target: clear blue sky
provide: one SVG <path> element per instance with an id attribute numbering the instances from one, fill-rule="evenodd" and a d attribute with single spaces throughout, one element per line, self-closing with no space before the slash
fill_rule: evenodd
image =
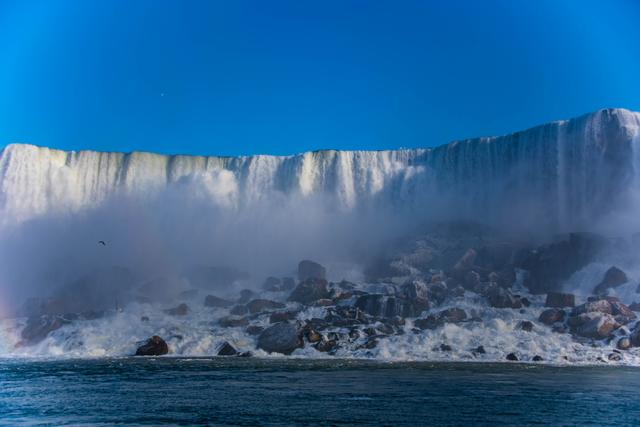
<path id="1" fill-rule="evenodd" d="M 286 154 L 322 148 L 367 149 L 431 146 L 462 138 L 508 133 L 548 121 L 575 116 L 604 107 L 621 107 L 640 110 L 640 2 L 635 0 L 381 1 L 232 1 L 0 0 L 0 146 L 16 141 L 67 149 L 131 150 L 232 155 L 261 153 Z"/>

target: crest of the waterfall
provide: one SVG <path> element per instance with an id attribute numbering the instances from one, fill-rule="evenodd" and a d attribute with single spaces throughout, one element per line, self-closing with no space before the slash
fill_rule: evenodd
<path id="1" fill-rule="evenodd" d="M 0 217 L 3 225 L 17 224 L 43 215 L 77 212 L 95 207 L 116 196 L 126 195 L 141 200 L 169 191 L 183 191 L 196 197 L 209 198 L 217 206 L 237 210 L 254 210 L 266 200 L 295 199 L 299 206 L 309 199 L 322 200 L 322 209 L 337 212 L 387 210 L 414 213 L 416 218 L 469 219 L 507 227 L 555 231 L 592 227 L 608 214 L 636 204 L 626 201 L 637 198 L 639 158 L 638 149 L 638 113 L 612 108 L 570 120 L 551 123 L 506 136 L 465 140 L 434 148 L 379 151 L 347 151 L 325 150 L 289 156 L 251 156 L 235 157 L 173 156 L 135 152 L 126 154 L 88 151 L 69 152 L 21 144 L 9 145 L 0 154 Z"/>

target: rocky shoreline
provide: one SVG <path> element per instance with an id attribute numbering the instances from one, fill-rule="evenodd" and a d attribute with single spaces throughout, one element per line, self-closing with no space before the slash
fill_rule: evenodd
<path id="1" fill-rule="evenodd" d="M 363 282 L 328 281 L 326 267 L 309 259 L 299 262 L 296 281 L 291 277 L 267 277 L 259 289 L 239 289 L 236 295 L 204 293 L 201 288 L 179 293 L 176 305 L 148 301 L 139 295 L 129 305 L 150 313 L 136 318 L 141 330 L 150 330 L 154 322 L 178 322 L 180 332 L 171 334 L 166 326 L 159 326 L 150 338 L 130 342 L 131 354 L 147 356 L 172 355 L 265 356 L 270 354 L 312 357 L 343 357 L 398 358 L 435 360 L 459 360 L 570 363 L 583 360 L 571 353 L 589 352 L 589 361 L 596 363 L 634 363 L 636 348 L 640 348 L 640 327 L 637 316 L 640 304 L 624 302 L 614 295 L 617 287 L 630 285 L 631 280 L 621 268 L 611 265 L 586 298 L 562 291 L 562 283 L 577 271 L 598 259 L 605 250 L 632 250 L 638 239 L 609 239 L 590 233 L 574 233 L 550 243 L 534 247 L 508 241 L 485 238 L 452 238 L 449 234 L 436 232 L 412 240 L 375 262 Z M 54 336 L 65 341 L 58 347 L 72 349 L 89 345 L 79 338 L 82 323 L 101 322 L 106 325 L 124 309 L 59 313 L 65 305 L 54 300 L 31 300 L 22 310 L 32 314 L 23 318 L 15 351 L 24 354 Z M 186 338 L 191 320 L 195 315 L 198 320 L 198 340 Z M 205 350 L 201 350 L 207 328 L 209 333 Z M 127 305 L 124 310 L 132 320 L 133 313 Z M 61 333 L 75 328 L 75 336 Z M 205 322 L 208 312 L 213 319 Z"/>

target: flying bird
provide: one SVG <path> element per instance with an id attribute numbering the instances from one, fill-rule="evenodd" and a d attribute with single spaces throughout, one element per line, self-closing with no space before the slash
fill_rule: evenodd
<path id="1" fill-rule="evenodd" d="M 103 241 L 101 240 L 97 243 L 102 245 L 105 246 L 106 246 L 106 243 Z"/>

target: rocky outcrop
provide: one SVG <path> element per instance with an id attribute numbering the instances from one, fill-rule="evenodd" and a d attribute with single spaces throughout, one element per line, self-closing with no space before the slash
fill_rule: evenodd
<path id="1" fill-rule="evenodd" d="M 169 351 L 167 343 L 160 337 L 156 335 L 154 335 L 146 341 L 146 343 L 140 346 L 136 351 L 135 356 L 158 356 L 167 354 Z"/>
<path id="2" fill-rule="evenodd" d="M 545 306 L 548 307 L 560 308 L 569 307 L 575 307 L 575 295 L 567 293 L 553 292 L 549 292 L 546 297 Z"/>
<path id="3" fill-rule="evenodd" d="M 295 350 L 304 346 L 301 332 L 293 323 L 281 322 L 273 325 L 266 329 L 259 335 L 257 345 L 259 348 L 269 353 L 279 353 L 287 355 L 291 354 Z"/>
<path id="4" fill-rule="evenodd" d="M 304 260 L 299 263 L 298 268 L 298 277 L 299 281 L 303 282 L 307 280 L 312 279 L 326 280 L 326 269 L 320 264 L 310 260 Z"/>
<path id="5" fill-rule="evenodd" d="M 623 284 L 628 282 L 628 278 L 625 272 L 617 267 L 613 266 L 606 271 L 604 276 L 600 283 L 594 288 L 594 294 L 604 294 L 608 289 L 617 287 Z"/>
<path id="6" fill-rule="evenodd" d="M 545 310 L 540 314 L 539 319 L 540 322 L 546 325 L 551 325 L 555 323 L 564 321 L 566 314 L 564 310 L 557 308 L 552 308 Z"/>
<path id="7" fill-rule="evenodd" d="M 230 344 L 226 341 L 224 341 L 219 347 L 217 354 L 219 356 L 234 356 L 239 354 L 239 352 Z"/>
<path id="8" fill-rule="evenodd" d="M 21 332 L 22 343 L 29 345 L 38 343 L 47 337 L 49 333 L 61 328 L 67 322 L 61 316 L 47 315 L 35 317 L 29 318 L 26 325 Z"/>
<path id="9" fill-rule="evenodd" d="M 298 284 L 289 297 L 287 301 L 297 302 L 303 304 L 310 304 L 317 300 L 330 298 L 331 295 L 328 289 L 326 280 L 313 278 L 308 278 Z"/>

